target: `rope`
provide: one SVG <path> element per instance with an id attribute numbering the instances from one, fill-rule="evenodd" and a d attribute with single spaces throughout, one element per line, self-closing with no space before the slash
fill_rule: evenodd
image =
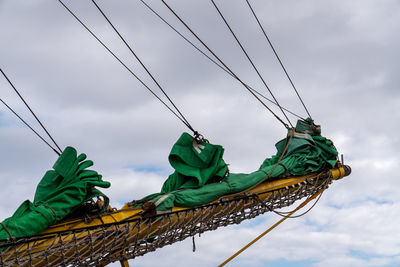
<path id="1" fill-rule="evenodd" d="M 47 205 L 42 203 L 37 203 L 39 204 L 35 204 L 35 207 L 39 206 L 43 206 L 49 209 L 53 212 L 54 218 L 53 224 L 54 223 L 58 222 L 57 221 L 57 215 L 54 209 Z"/>
<path id="2" fill-rule="evenodd" d="M 164 0 L 161 0 L 162 2 L 175 16 L 195 37 L 218 61 L 233 75 L 235 79 L 239 81 L 259 102 L 273 114 L 276 119 L 282 123 L 285 127 L 285 128 L 289 128 L 289 126 L 278 116 L 252 91 L 246 85 L 229 67 L 211 50 L 201 39 L 180 17 Z"/>
<path id="3" fill-rule="evenodd" d="M 291 126 L 292 128 L 293 126 L 286 114 L 277 100 L 267 84 L 257 68 L 248 54 L 236 35 L 225 18 L 220 10 L 215 3 L 214 0 L 210 0 L 227 27 L 238 44 L 255 71 L 271 95 L 283 114 Z"/>
<path id="4" fill-rule="evenodd" d="M 281 66 L 293 88 L 302 104 L 308 115 L 311 119 L 313 119 L 312 118 L 307 108 L 299 94 L 297 89 L 294 84 L 286 69 L 283 64 L 274 47 L 267 34 L 259 20 L 249 1 L 250 0 L 246 0 L 247 3 L 252 13 L 264 35 L 274 53 Z"/>
<path id="5" fill-rule="evenodd" d="M 15 239 L 10 232 L 3 222 L 0 222 L 0 224 L 7 233 L 9 235 L 9 239 L 12 240 L 14 240 Z"/>
<path id="6" fill-rule="evenodd" d="M 288 218 L 292 215 L 297 211 L 302 208 L 306 205 L 313 199 L 322 193 L 325 189 L 326 188 L 322 188 L 321 190 L 314 194 L 309 198 L 299 205 L 296 209 L 291 212 L 268 229 L 253 240 L 245 246 L 230 257 L 217 267 L 221 267 L 225 265 L 245 250 L 271 231 Z"/>
<path id="7" fill-rule="evenodd" d="M 46 144 L 59 156 L 61 155 L 60 152 L 59 152 L 53 147 L 37 132 L 21 117 L 4 101 L 0 98 L 0 101 L 16 116 L 34 133 Z"/>
<path id="8" fill-rule="evenodd" d="M 190 124 L 183 114 L 180 111 L 165 91 L 151 73 L 141 60 L 126 41 L 110 20 L 94 0 L 92 0 L 92 2 L 110 25 L 120 38 L 134 56 L 140 64 L 145 70 L 151 78 L 153 81 L 162 92 L 164 95 L 169 101 L 180 115 L 185 122 L 185 124 L 188 128 L 194 132 L 196 132 L 195 131 Z"/>
<path id="9" fill-rule="evenodd" d="M 282 217 L 293 218 L 298 218 L 303 216 L 312 210 L 319 201 L 323 194 L 323 192 L 321 192 L 321 193 L 311 207 L 304 212 L 300 214 L 295 216 L 293 216 L 287 215 L 291 213 L 292 212 L 284 212 L 272 211 L 276 214 Z"/>
<path id="10" fill-rule="evenodd" d="M 192 252 L 195 252 L 196 250 L 195 235 L 193 235 L 192 238 Z"/>
<path id="11" fill-rule="evenodd" d="M 267 173 L 263 170 L 258 170 L 265 173 L 266 175 L 264 178 L 254 185 L 245 190 L 248 191 L 249 191 L 253 189 L 262 183 L 266 181 L 275 170 L 278 165 L 280 165 L 281 162 L 293 137 L 293 131 L 289 131 L 288 135 L 289 139 L 288 137 L 286 140 L 285 146 L 280 157 L 277 162 L 269 173 Z M 236 197 L 234 196 L 242 195 L 243 192 L 240 192 L 236 193 L 223 196 L 225 197 Z"/>
<path id="12" fill-rule="evenodd" d="M 47 141 L 46 141 L 31 128 L 22 118 L 18 115 L 2 100 L 0 101 L 4 104 L 20 119 L 32 130 L 47 144 L 59 155 L 62 151 L 61 149 L 56 142 L 42 123 L 33 111 L 19 92 L 11 81 L 7 76 L 1 68 L 0 71 L 5 78 L 14 90 L 25 105 L 29 110 L 36 120 L 40 125 L 52 141 L 58 149 L 60 151 L 59 152 L 56 150 L 51 146 L 49 145 Z"/>
<path id="13" fill-rule="evenodd" d="M 82 25 L 106 50 L 132 75 L 156 98 L 171 112 L 184 124 L 189 127 L 183 119 L 173 110 L 146 84 L 121 60 L 116 54 L 112 52 L 112 50 L 99 39 L 79 18 L 75 15 L 73 11 L 68 8 L 61 0 L 58 0 L 61 5 Z"/>
<path id="14" fill-rule="evenodd" d="M 314 174 L 309 178 L 308 182 L 304 182 L 304 177 L 295 185 L 287 186 L 265 191 L 229 199 L 221 199 L 212 203 L 183 210 L 178 210 L 150 216 L 146 218 L 140 217 L 129 220 L 70 229 L 76 224 L 67 226 L 66 230 L 26 237 L 17 238 L 13 240 L 5 239 L 0 241 L 0 261 L 0 265 L 6 267 L 15 265 L 17 260 L 19 265 L 51 266 L 66 265 L 95 265 L 104 266 L 108 263 L 124 259 L 132 259 L 147 253 L 204 232 L 214 230 L 220 227 L 239 223 L 275 209 L 290 206 L 296 201 L 314 194 L 326 188 L 324 178 L 328 178 L 329 174 L 325 172 L 318 177 Z M 111 215 L 106 212 L 105 217 Z"/>
<path id="15" fill-rule="evenodd" d="M 193 43 L 174 27 L 169 23 L 143 0 L 140 0 L 147 8 L 161 20 L 174 31 L 182 38 L 194 48 L 204 56 L 220 68 L 229 74 L 231 75 L 233 75 L 226 70 L 226 69 L 213 59 L 204 52 Z"/>
<path id="16" fill-rule="evenodd" d="M 177 215 L 181 213 L 190 212 L 195 212 L 202 209 L 207 209 L 209 208 L 218 209 L 219 206 L 224 205 L 228 203 L 240 201 L 245 201 L 254 198 L 254 195 L 242 195 L 234 197 L 231 195 L 225 195 L 218 201 L 195 207 L 184 209 L 186 210 L 180 210 L 165 212 L 162 216 L 168 216 Z M 73 231 L 89 231 L 94 230 L 102 226 L 111 226 L 122 225 L 128 223 L 132 223 L 139 220 L 140 222 L 141 218 L 134 218 L 134 215 L 123 220 L 117 222 L 114 217 L 112 217 L 116 222 L 112 223 L 106 223 L 102 225 L 96 225 L 87 227 L 77 228 Z M 310 193 L 313 188 L 317 188 L 319 191 L 318 181 L 316 180 L 311 184 L 299 184 L 307 189 L 303 189 L 304 195 L 298 195 L 294 196 L 293 201 L 294 201 L 303 197 Z M 28 237 L 33 238 L 39 238 L 36 240 L 47 239 L 50 234 L 50 238 L 54 233 L 48 234 L 37 234 Z M 281 208 L 288 203 L 282 204 L 270 203 L 275 208 Z M 72 230 L 62 230 L 55 233 L 57 234 L 68 234 Z M 260 192 L 256 193 L 257 196 L 261 196 L 272 192 L 268 190 L 264 192 Z M 159 215 L 149 216 L 148 219 L 156 219 Z M 289 194 L 292 194 L 285 188 L 280 188 Z M 267 201 L 272 201 L 277 196 L 273 195 L 272 198 Z M 266 207 L 267 211 L 271 211 L 273 209 Z M 278 200 L 280 201 L 282 196 L 279 196 Z M 259 199 L 257 197 L 257 203 L 259 203 Z M 265 203 L 260 206 L 265 207 Z M 281 189 L 277 189 L 278 192 Z M 111 213 L 107 215 L 113 215 Z M 0 248 L 3 247 L 1 244 Z M 327 178 L 331 176 L 329 175 Z M 247 191 L 251 189 L 247 189 Z M 25 238 L 21 238 L 22 240 Z M 0 240 L 0 242 L 4 240 Z M 229 199 L 226 198 L 229 197 Z"/>
<path id="17" fill-rule="evenodd" d="M 289 214 L 293 211 L 285 212 L 281 212 L 273 210 L 272 211 L 276 214 L 283 217 L 294 218 L 298 218 L 303 216 L 313 209 L 315 206 L 319 201 L 322 196 L 324 191 L 322 191 L 320 195 L 319 195 L 317 199 L 310 208 L 301 214 L 294 216 L 290 216 L 286 214 Z M 332 174 L 331 172 L 329 176 L 330 177 L 327 177 L 322 186 L 322 188 L 327 188 L 329 183 L 331 182 Z M 316 179 L 320 179 L 320 175 L 318 175 Z"/>
<path id="18" fill-rule="evenodd" d="M 187 38 L 180 32 L 167 21 L 156 11 L 147 3 L 143 0 L 140 0 L 144 5 L 146 7 L 155 15 L 168 26 L 196 50 L 218 67 L 223 71 L 232 77 L 235 78 L 232 73 L 231 73 L 220 64 L 213 59 L 204 52 L 197 46 Z M 246 84 L 246 87 L 253 91 L 260 96 L 271 103 L 275 105 L 278 105 L 274 101 L 268 98 L 255 89 Z M 282 109 L 296 117 L 300 119 L 305 120 L 305 119 L 284 107 L 282 107 Z"/>

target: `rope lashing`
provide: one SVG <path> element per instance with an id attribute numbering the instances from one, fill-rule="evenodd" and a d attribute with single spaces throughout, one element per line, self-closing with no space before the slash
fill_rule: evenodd
<path id="1" fill-rule="evenodd" d="M 47 205 L 42 203 L 38 203 L 34 205 L 37 207 L 38 206 L 43 206 L 51 210 L 54 216 L 54 221 L 53 223 L 57 222 L 57 215 L 54 209 Z"/>
<path id="2" fill-rule="evenodd" d="M 139 216 L 125 220 L 116 220 L 113 213 L 103 215 L 103 220 L 93 225 L 81 227 L 67 226 L 62 230 L 40 234 L 34 236 L 17 238 L 13 240 L 5 239 L 0 241 L 0 265 L 7 267 L 15 266 L 16 259 L 20 265 L 50 266 L 67 265 L 104 265 L 123 259 L 132 259 L 157 249 L 183 240 L 194 235 L 229 225 L 238 224 L 245 220 L 252 219 L 262 214 L 293 205 L 297 200 L 309 197 L 327 187 L 332 178 L 339 179 L 346 175 L 346 170 L 336 170 L 306 177 L 299 177 L 286 180 L 276 188 L 252 191 L 252 193 L 218 201 L 201 206 L 157 214 L 146 218 Z M 76 251 L 79 251 L 79 257 L 76 257 Z M 53 257 L 47 257 L 50 255 L 60 255 Z"/>
<path id="3" fill-rule="evenodd" d="M 9 239 L 12 240 L 14 240 L 15 239 L 10 232 L 3 222 L 0 222 L 0 224 L 7 233 L 9 235 Z"/>
<path id="4" fill-rule="evenodd" d="M 322 193 L 325 189 L 326 188 L 324 188 L 319 191 L 307 199 L 302 203 L 294 210 L 280 220 L 261 234 L 246 245 L 218 266 L 219 267 L 225 266 L 225 265 L 240 254 L 245 250 L 271 231 L 288 218 L 290 218 L 294 213 L 302 208 L 306 205 L 313 199 Z"/>

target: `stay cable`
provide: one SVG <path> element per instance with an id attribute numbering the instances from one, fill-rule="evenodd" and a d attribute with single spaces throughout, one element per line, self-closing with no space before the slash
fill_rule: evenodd
<path id="1" fill-rule="evenodd" d="M 262 82 L 269 92 L 278 106 L 285 117 L 291 126 L 292 128 L 293 126 L 289 119 L 284 111 L 281 106 L 264 79 L 258 69 L 255 65 L 253 61 L 250 57 L 246 50 L 238 38 L 225 18 L 221 11 L 215 3 L 214 0 L 210 0 L 227 27 L 241 49 L 261 80 Z"/>
<path id="2" fill-rule="evenodd" d="M 147 3 L 143 0 L 140 0 L 146 8 L 147 8 L 156 16 L 183 39 L 184 40 L 205 57 L 211 62 L 217 66 L 220 69 L 232 77 L 235 78 L 231 73 L 220 64 L 208 55 L 186 37 L 178 30 L 173 26 L 165 19 L 155 10 Z M 253 91 L 261 97 L 273 104 L 276 105 L 278 104 L 264 95 L 257 90 L 246 84 L 246 87 Z M 294 116 L 300 119 L 305 120 L 304 118 L 282 106 L 282 109 Z"/>
<path id="3" fill-rule="evenodd" d="M 303 106 L 309 117 L 312 119 L 311 115 L 301 97 L 297 89 L 287 71 L 275 49 L 267 34 L 259 20 L 256 14 L 249 1 L 250 0 L 246 0 L 246 2 L 248 5 L 253 15 L 257 22 L 257 23 L 262 31 L 263 34 L 270 46 L 280 64 L 285 74 L 297 95 Z"/>
<path id="4" fill-rule="evenodd" d="M 30 107 L 17 89 L 1 68 L 0 71 L 5 78 L 26 106 L 45 132 L 55 145 L 56 146 L 58 150 L 57 150 L 53 147 L 40 135 L 24 120 L 8 105 L 1 99 L 0 100 L 8 109 L 12 112 L 27 126 L 41 139 L 51 148 L 52 148 L 59 156 L 62 151 L 52 136 L 37 116 Z"/>
<path id="5" fill-rule="evenodd" d="M 112 51 L 92 30 L 87 27 L 85 23 L 77 17 L 77 15 L 60 0 L 58 0 L 61 5 L 85 28 L 91 35 L 94 38 L 112 55 L 114 59 L 118 61 L 124 68 L 142 84 L 151 94 L 155 97 L 173 114 L 185 125 L 189 127 L 185 121 L 164 101 L 137 75 Z"/>
<path id="6" fill-rule="evenodd" d="M 200 37 L 196 34 L 170 6 L 163 0 L 161 0 L 162 2 L 174 15 L 193 35 L 217 60 L 233 75 L 235 79 L 239 81 L 259 102 L 269 111 L 272 113 L 275 118 L 285 126 L 285 128 L 289 128 L 289 126 L 274 112 L 250 89 L 247 86 L 223 61 L 205 44 Z"/>
<path id="7" fill-rule="evenodd" d="M 194 132 L 196 132 L 188 121 L 182 113 L 168 95 L 151 73 L 131 47 L 127 42 L 125 39 L 117 29 L 99 6 L 94 0 L 92 0 L 92 2 L 103 16 L 109 24 L 117 34 L 126 46 L 145 70 L 157 86 L 168 100 L 173 106 L 177 112 L 181 115 L 181 118 L 185 121 L 188 128 Z"/>

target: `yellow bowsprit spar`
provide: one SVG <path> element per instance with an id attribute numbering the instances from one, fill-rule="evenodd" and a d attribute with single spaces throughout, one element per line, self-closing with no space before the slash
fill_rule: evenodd
<path id="1" fill-rule="evenodd" d="M 112 262 L 120 261 L 122 266 L 128 266 L 127 260 L 143 255 L 162 247 L 206 231 L 214 230 L 219 227 L 239 223 L 244 220 L 253 218 L 266 212 L 292 205 L 295 201 L 321 193 L 334 181 L 349 175 L 351 171 L 350 167 L 338 162 L 336 167 L 328 171 L 301 176 L 268 180 L 249 190 L 230 196 L 221 198 L 208 204 L 192 208 L 174 207 L 171 212 L 149 216 L 140 208 L 128 208 L 106 213 L 101 216 L 70 220 L 53 225 L 39 235 L 11 240 L 7 243 L 1 245 L 0 260 L 0 266 L 104 266 Z"/>

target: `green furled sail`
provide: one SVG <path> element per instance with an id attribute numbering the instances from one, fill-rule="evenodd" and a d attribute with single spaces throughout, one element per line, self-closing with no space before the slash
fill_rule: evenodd
<path id="1" fill-rule="evenodd" d="M 215 200 L 225 195 L 241 192 L 267 179 L 283 175 L 303 175 L 313 172 L 318 172 L 332 167 L 336 164 L 337 152 L 332 142 L 321 135 L 320 127 L 315 125 L 311 119 L 298 122 L 295 129 L 290 130 L 288 136 L 275 145 L 277 150 L 276 154 L 270 158 L 265 159 L 258 170 L 250 174 L 236 173 L 229 173 L 227 164 L 223 160 L 224 147 L 206 142 L 199 143 L 189 134 L 183 133 L 173 147 L 169 156 L 169 161 L 175 172 L 169 176 L 162 187 L 161 192 L 153 194 L 144 198 L 142 203 L 148 201 L 153 202 L 158 212 L 169 211 L 175 206 L 188 207 L 193 207 L 205 204 Z M 53 170 L 47 171 L 37 187 L 33 203 L 26 199 L 11 217 L 4 220 L 0 225 L 0 240 L 37 234 L 46 229 L 52 224 L 61 220 L 90 199 L 100 196 L 104 198 L 104 208 L 108 207 L 108 198 L 94 187 L 108 188 L 110 183 L 102 180 L 102 176 L 95 171 L 87 169 L 94 164 L 83 153 L 78 156 L 75 149 L 67 146 L 54 165 Z"/>
<path id="2" fill-rule="evenodd" d="M 173 206 L 192 207 L 208 203 L 228 194 L 241 192 L 255 185 L 264 179 L 276 177 L 283 174 L 292 175 L 303 175 L 333 167 L 336 163 L 338 154 L 332 142 L 321 135 L 320 126 L 315 125 L 311 119 L 298 121 L 295 130 L 289 132 L 288 137 L 280 141 L 276 145 L 277 153 L 270 158 L 266 158 L 258 170 L 250 174 L 236 173 L 228 173 L 227 165 L 223 159 L 223 148 L 219 145 L 205 143 L 197 144 L 193 137 L 186 133 L 182 134 L 172 149 L 169 160 L 175 171 L 165 182 L 160 193 L 153 194 L 145 198 L 154 203 L 158 211 L 170 211 Z"/>
<path id="3" fill-rule="evenodd" d="M 44 176 L 38 184 L 33 202 L 27 200 L 22 203 L 12 217 L 5 219 L 0 225 L 0 240 L 4 239 L 20 237 L 32 235 L 39 233 L 47 228 L 52 224 L 63 219 L 72 212 L 75 208 L 91 199 L 99 196 L 103 197 L 105 203 L 104 207 L 108 207 L 108 198 L 94 187 L 99 187 L 106 188 L 110 187 L 110 183 L 102 180 L 102 176 L 95 171 L 86 169 L 93 165 L 92 161 L 86 159 L 86 154 L 77 155 L 77 151 L 71 147 L 67 147 L 60 156 L 54 165 L 52 170 L 47 171 Z"/>

